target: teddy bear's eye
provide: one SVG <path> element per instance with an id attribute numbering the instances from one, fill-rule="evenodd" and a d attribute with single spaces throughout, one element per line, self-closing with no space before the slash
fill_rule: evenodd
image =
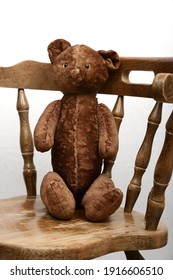
<path id="1" fill-rule="evenodd" d="M 68 66 L 68 63 L 64 63 L 63 66 L 65 68 L 69 67 Z"/>
<path id="2" fill-rule="evenodd" d="M 91 68 L 90 67 L 90 64 L 86 64 L 85 67 L 87 69 Z"/>

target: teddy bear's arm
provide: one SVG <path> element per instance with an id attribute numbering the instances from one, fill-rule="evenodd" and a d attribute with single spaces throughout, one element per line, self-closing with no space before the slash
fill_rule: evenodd
<path id="1" fill-rule="evenodd" d="M 58 101 L 54 101 L 49 104 L 44 111 L 40 117 L 34 131 L 34 138 L 35 146 L 37 150 L 43 152 L 47 151 L 52 148 L 52 147 L 54 143 L 54 136 L 57 124 L 59 118 L 61 105 L 61 101 L 59 99 Z"/>
<path id="2" fill-rule="evenodd" d="M 98 116 L 99 136 L 99 151 L 100 155 L 103 159 L 107 161 L 112 160 L 112 161 L 115 159 L 117 151 L 118 151 L 118 133 L 117 129 L 112 113 L 107 106 L 103 104 L 99 104 L 98 107 Z"/>
<path id="3" fill-rule="evenodd" d="M 111 178 L 112 177 L 111 172 L 118 149 L 118 132 L 116 124 L 113 117 L 112 113 L 107 106 L 103 104 L 99 104 L 98 107 L 98 116 L 99 136 L 99 151 L 100 155 L 104 160 L 104 164 L 103 173 L 107 175 L 107 176 Z"/>

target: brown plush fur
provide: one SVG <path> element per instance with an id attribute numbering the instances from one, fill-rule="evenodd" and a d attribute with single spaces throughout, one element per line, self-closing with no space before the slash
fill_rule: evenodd
<path id="1" fill-rule="evenodd" d="M 82 45 L 71 46 L 67 41 L 61 39 L 51 43 L 48 48 L 50 58 L 55 79 L 57 79 L 64 96 L 61 100 L 55 101 L 49 104 L 41 116 L 37 124 L 34 133 L 35 145 L 38 151 L 45 152 L 51 148 L 53 172 L 49 172 L 43 179 L 41 187 L 41 197 L 50 214 L 60 219 L 68 219 L 72 217 L 76 207 L 84 207 L 88 219 L 92 221 L 99 221 L 109 216 L 120 206 L 122 199 L 122 192 L 115 187 L 111 179 L 105 174 L 100 175 L 102 167 L 103 160 L 109 161 L 113 161 L 116 155 L 118 147 L 118 142 L 117 129 L 111 111 L 103 104 L 98 104 L 96 94 L 108 78 L 109 72 L 119 67 L 119 59 L 117 54 L 113 51 L 101 51 L 97 52 L 86 46 Z"/>

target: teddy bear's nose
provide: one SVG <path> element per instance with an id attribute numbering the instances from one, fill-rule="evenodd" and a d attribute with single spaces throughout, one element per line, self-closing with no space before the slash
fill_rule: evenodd
<path id="1" fill-rule="evenodd" d="M 71 69 L 69 75 L 70 73 L 70 77 L 74 80 L 78 81 L 78 82 L 82 80 L 83 80 L 84 76 L 80 68 L 78 67 Z"/>

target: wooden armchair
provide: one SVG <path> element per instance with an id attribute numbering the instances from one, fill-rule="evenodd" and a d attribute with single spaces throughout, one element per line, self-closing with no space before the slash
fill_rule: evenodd
<path id="1" fill-rule="evenodd" d="M 123 119 L 124 113 L 123 102 L 124 96 L 136 96 L 141 97 L 141 102 L 145 102 L 145 98 L 152 98 L 157 101 L 148 119 L 147 131 L 136 158 L 133 178 L 129 184 L 125 199 L 125 209 L 121 208 L 108 219 L 102 222 L 92 223 L 86 220 L 82 210 L 77 210 L 72 220 L 66 221 L 56 220 L 49 215 L 36 192 L 36 172 L 33 160 L 33 142 L 28 117 L 29 106 L 23 89 L 54 90 L 58 90 L 58 86 L 51 77 L 50 64 L 31 61 L 25 61 L 11 67 L 0 67 L 0 87 L 18 88 L 17 108 L 20 120 L 20 142 L 21 150 L 24 161 L 24 168 L 23 173 L 27 192 L 26 196 L 17 197 L 0 200 L 0 220 L 1 224 L 0 235 L 0 259 L 92 259 L 111 252 L 124 251 L 127 259 L 144 259 L 138 250 L 156 249 L 165 246 L 167 242 L 167 228 L 160 220 L 165 204 L 164 194 L 172 175 L 173 161 L 173 113 L 169 118 L 166 125 L 165 140 L 161 153 L 158 157 L 154 175 L 154 183 L 147 201 L 146 213 L 142 214 L 132 210 L 140 193 L 142 178 L 149 163 L 154 136 L 161 120 L 163 102 L 173 103 L 173 58 L 121 58 L 122 62 L 121 66 L 117 72 L 112 73 L 108 81 L 100 93 L 118 95 L 113 111 L 114 118 L 119 129 Z M 134 84 L 129 81 L 129 74 L 133 70 L 153 71 L 155 76 L 152 84 Z M 110 172 L 109 165 L 106 172 Z"/>

